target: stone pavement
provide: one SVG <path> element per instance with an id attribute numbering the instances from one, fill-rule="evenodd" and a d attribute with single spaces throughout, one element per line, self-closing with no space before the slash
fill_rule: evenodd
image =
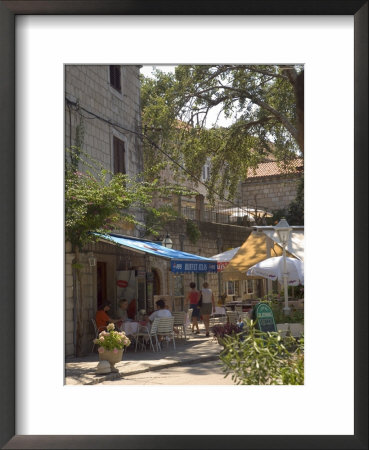
<path id="1" fill-rule="evenodd" d="M 70 385 L 91 385 L 120 378 L 124 378 L 126 376 L 174 366 L 180 366 L 194 364 L 218 359 L 220 352 L 222 348 L 213 337 L 209 338 L 205 337 L 205 330 L 200 328 L 200 334 L 196 335 L 188 331 L 187 340 L 176 338 L 176 350 L 174 350 L 172 342 L 162 344 L 162 352 L 154 352 L 149 349 L 145 351 L 130 349 L 125 351 L 121 362 L 114 365 L 120 372 L 101 375 L 96 373 L 96 368 L 99 360 L 97 352 L 91 354 L 85 357 L 69 359 L 66 360 L 65 380 L 65 384 Z"/>

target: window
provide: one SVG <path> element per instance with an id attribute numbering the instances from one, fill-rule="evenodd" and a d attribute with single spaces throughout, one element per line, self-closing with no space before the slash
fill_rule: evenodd
<path id="1" fill-rule="evenodd" d="M 110 83 L 113 88 L 120 92 L 121 92 L 121 69 L 119 65 L 111 65 L 109 66 L 110 72 Z"/>
<path id="2" fill-rule="evenodd" d="M 254 280 L 247 280 L 247 285 L 248 285 L 247 289 L 247 293 L 254 293 Z"/>
<path id="3" fill-rule="evenodd" d="M 227 295 L 234 295 L 235 293 L 235 288 L 234 281 L 228 281 L 226 285 L 226 289 Z"/>
<path id="4" fill-rule="evenodd" d="M 240 294 L 240 280 L 239 282 L 238 280 L 234 282 L 234 292 L 236 296 L 239 296 Z"/>
<path id="5" fill-rule="evenodd" d="M 124 142 L 114 136 L 113 139 L 113 146 L 114 168 L 113 170 L 115 174 L 120 173 L 124 174 L 126 173 L 125 168 L 125 146 Z"/>

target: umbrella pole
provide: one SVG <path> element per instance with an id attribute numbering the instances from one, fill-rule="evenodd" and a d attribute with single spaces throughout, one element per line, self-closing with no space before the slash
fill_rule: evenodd
<path id="1" fill-rule="evenodd" d="M 285 315 L 289 315 L 290 313 L 290 309 L 288 305 L 288 277 L 287 270 L 286 253 L 286 249 L 284 244 L 283 246 L 283 263 L 284 269 L 283 271 L 284 287 L 285 307 L 284 305 L 283 311 Z"/>

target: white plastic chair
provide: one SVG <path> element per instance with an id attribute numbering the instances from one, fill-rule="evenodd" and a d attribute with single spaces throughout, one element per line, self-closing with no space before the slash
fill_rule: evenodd
<path id="1" fill-rule="evenodd" d="M 212 326 L 218 324 L 225 324 L 227 321 L 226 309 L 225 308 L 221 308 L 223 309 L 223 312 L 212 312 L 209 324 Z M 220 310 L 219 308 L 218 311 Z"/>
<path id="2" fill-rule="evenodd" d="M 180 333 L 180 335 L 181 337 L 183 332 L 185 339 L 187 339 L 186 332 L 186 313 L 185 311 L 182 311 L 178 312 L 172 312 L 172 314 L 174 318 L 174 328 L 178 330 Z"/>
<path id="3" fill-rule="evenodd" d="M 209 326 L 212 327 L 215 325 L 221 324 L 225 324 L 227 321 L 227 316 L 225 315 L 221 315 L 223 316 L 216 316 L 210 317 L 209 322 Z"/>
<path id="4" fill-rule="evenodd" d="M 174 317 L 161 317 L 158 322 L 157 333 L 158 337 L 172 338 L 173 342 L 174 349 L 176 349 L 175 344 L 175 334 L 173 329 L 174 321 Z M 160 343 L 159 341 L 159 348 L 161 348 Z"/>
<path id="5" fill-rule="evenodd" d="M 155 342 L 156 350 L 159 351 L 160 346 L 158 340 L 157 333 L 157 329 L 159 321 L 159 318 L 155 318 L 153 322 L 150 327 L 141 325 L 139 325 L 137 332 L 133 334 L 136 343 L 135 346 L 135 351 L 137 351 L 137 347 L 140 339 L 141 338 L 140 344 L 142 349 L 146 350 L 146 345 L 141 341 L 145 341 L 145 339 L 148 339 L 150 343 L 150 348 L 155 352 L 153 340 L 155 337 Z"/>
<path id="6" fill-rule="evenodd" d="M 237 324 L 237 321 L 238 315 L 236 311 L 227 311 L 227 315 L 229 323 L 232 324 Z"/>
<path id="7" fill-rule="evenodd" d="M 236 305 L 235 308 L 235 310 L 239 317 L 240 317 L 241 313 L 242 315 L 243 310 L 241 305 Z"/>
<path id="8" fill-rule="evenodd" d="M 91 318 L 90 320 L 92 323 L 94 330 L 94 339 L 97 339 L 99 337 L 99 333 L 96 323 L 95 319 Z M 92 349 L 91 351 L 92 353 L 96 344 L 93 342 Z"/>
<path id="9" fill-rule="evenodd" d="M 240 318 L 244 321 L 246 320 L 250 320 L 250 316 L 248 312 L 243 312 L 240 314 Z"/>

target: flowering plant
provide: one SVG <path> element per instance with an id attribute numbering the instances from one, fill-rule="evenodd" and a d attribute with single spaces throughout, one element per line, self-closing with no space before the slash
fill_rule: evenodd
<path id="1" fill-rule="evenodd" d="M 242 331 L 242 329 L 239 325 L 231 323 L 227 323 L 225 324 L 219 324 L 215 325 L 212 327 L 212 331 L 214 335 L 214 337 L 222 339 L 223 337 L 231 335 L 236 334 Z"/>
<path id="2" fill-rule="evenodd" d="M 127 346 L 129 346 L 131 342 L 124 332 L 120 332 L 116 331 L 113 323 L 109 323 L 107 327 L 107 331 L 100 332 L 99 337 L 94 340 L 94 343 L 99 346 L 98 351 L 100 353 L 104 353 L 105 350 L 112 351 L 115 353 Z"/>

